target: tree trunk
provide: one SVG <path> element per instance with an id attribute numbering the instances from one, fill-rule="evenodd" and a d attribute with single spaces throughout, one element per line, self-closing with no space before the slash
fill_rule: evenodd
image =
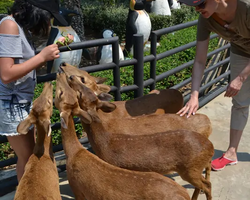
<path id="1" fill-rule="evenodd" d="M 81 5 L 81 0 L 64 0 L 62 6 L 66 8 L 67 9 L 72 10 L 76 10 L 79 14 L 78 16 L 74 16 L 72 19 L 72 23 L 71 25 L 74 30 L 75 30 L 79 37 L 80 37 L 81 41 L 83 41 L 85 40 L 84 29 L 84 22 L 82 10 Z"/>

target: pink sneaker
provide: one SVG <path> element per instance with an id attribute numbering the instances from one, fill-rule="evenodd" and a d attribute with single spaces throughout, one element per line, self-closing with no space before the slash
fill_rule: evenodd
<path id="1" fill-rule="evenodd" d="M 211 166 L 214 171 L 218 171 L 221 170 L 225 168 L 225 166 L 230 165 L 235 165 L 239 162 L 237 160 L 233 160 L 226 158 L 224 152 L 223 155 L 220 157 L 212 161 Z"/>

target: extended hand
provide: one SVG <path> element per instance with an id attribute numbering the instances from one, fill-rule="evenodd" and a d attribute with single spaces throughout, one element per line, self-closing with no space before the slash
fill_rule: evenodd
<path id="1" fill-rule="evenodd" d="M 224 96 L 227 97 L 232 97 L 236 95 L 237 95 L 241 88 L 243 84 L 243 82 L 239 76 L 237 77 L 233 80 L 230 83 L 227 88 L 226 92 Z"/>
<path id="2" fill-rule="evenodd" d="M 60 51 L 58 49 L 58 45 L 54 44 L 53 44 L 51 45 L 50 45 L 44 48 L 40 53 L 41 57 L 42 56 L 44 60 L 44 62 L 52 60 L 60 57 L 59 54 Z"/>
<path id="3" fill-rule="evenodd" d="M 194 115 L 199 107 L 199 105 L 198 98 L 196 97 L 192 97 L 192 95 L 190 99 L 186 104 L 181 110 L 176 113 L 181 115 L 179 116 L 182 116 L 186 114 L 187 114 L 187 118 L 191 116 L 191 114 Z"/>

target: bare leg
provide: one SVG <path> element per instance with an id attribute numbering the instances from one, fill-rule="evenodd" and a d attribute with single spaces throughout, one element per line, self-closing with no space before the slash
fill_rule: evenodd
<path id="1" fill-rule="evenodd" d="M 11 146 L 15 152 L 18 158 L 18 159 L 16 167 L 18 183 L 23 175 L 25 166 L 30 156 L 33 152 L 34 146 L 35 144 L 34 129 L 31 129 L 26 135 L 12 136 L 7 137 L 8 140 Z"/>
<path id="2" fill-rule="evenodd" d="M 230 129 L 230 141 L 229 146 L 225 154 L 225 157 L 230 159 L 235 160 L 237 159 L 237 151 L 238 147 L 243 131 L 236 130 L 234 129 Z"/>

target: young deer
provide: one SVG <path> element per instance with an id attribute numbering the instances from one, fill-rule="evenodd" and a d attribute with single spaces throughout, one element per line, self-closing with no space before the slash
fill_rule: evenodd
<path id="1" fill-rule="evenodd" d="M 148 126 L 141 126 L 141 129 L 136 129 L 140 134 L 135 134 L 125 133 L 122 131 L 118 134 L 113 134 L 105 129 L 96 111 L 98 108 L 105 112 L 109 112 L 115 109 L 116 106 L 112 103 L 100 101 L 92 91 L 92 90 L 83 85 L 76 76 L 71 76 L 69 82 L 70 86 L 77 92 L 78 100 L 81 108 L 89 113 L 92 117 L 92 123 L 90 124 L 82 123 L 84 128 L 88 135 L 89 140 L 93 149 L 98 156 L 109 163 L 123 168 L 141 171 L 154 171 L 163 174 L 167 174 L 173 171 L 177 172 L 183 179 L 195 186 L 195 191 L 192 197 L 193 200 L 198 198 L 200 188 L 204 191 L 208 200 L 212 200 L 211 193 L 211 184 L 209 180 L 211 167 L 211 160 L 214 153 L 214 149 L 212 144 L 207 138 L 200 134 L 189 130 L 172 130 L 164 132 L 156 132 L 152 125 L 151 134 L 148 133 L 143 136 L 143 131 L 148 132 Z M 112 120 L 114 128 L 119 123 L 123 123 L 124 128 L 131 125 L 125 119 L 115 118 Z M 201 175 L 204 168 L 206 169 L 206 179 Z M 151 124 L 152 117 L 151 114 L 148 118 L 147 124 Z M 138 120 L 138 125 L 140 124 L 140 120 Z"/>
<path id="2" fill-rule="evenodd" d="M 161 132 L 169 130 L 184 129 L 192 130 L 201 134 L 208 138 L 212 132 L 212 128 L 211 123 L 209 119 L 206 115 L 202 114 L 197 114 L 189 118 L 181 117 L 175 113 L 181 109 L 183 104 L 183 100 L 182 96 L 179 91 L 175 90 L 162 90 L 158 95 L 156 90 L 153 94 L 146 95 L 142 97 L 137 98 L 133 100 L 125 101 L 117 101 L 113 102 L 116 106 L 115 110 L 109 113 L 102 112 L 101 109 L 98 109 L 99 118 L 103 121 L 103 124 L 105 128 L 113 133 L 117 132 L 120 133 L 121 131 L 125 133 L 144 134 L 148 134 L 145 132 L 139 132 L 144 126 L 148 126 L 149 135 L 152 129 L 156 132 Z M 106 79 L 99 78 L 95 78 L 91 76 L 86 72 L 65 63 L 61 64 L 61 69 L 65 72 L 68 77 L 74 75 L 80 78 L 84 85 L 91 89 L 97 95 L 99 99 L 107 101 L 111 100 L 111 95 L 105 93 L 110 91 L 109 86 L 101 84 Z M 130 125 L 128 126 L 124 126 L 125 122 L 123 121 L 118 121 L 116 125 L 117 126 L 113 126 L 113 118 L 130 118 L 132 119 L 126 119 Z M 131 117 L 138 116 L 152 113 L 157 114 L 164 114 L 159 116 L 152 115 L 151 118 L 152 122 L 148 123 L 148 117 L 135 118 Z M 141 122 L 146 118 L 145 124 Z M 135 129 L 138 125 L 139 127 Z"/>
<path id="3" fill-rule="evenodd" d="M 60 112 L 62 126 L 61 129 L 63 145 L 67 158 L 66 166 L 67 168 L 67 174 L 70 186 L 77 200 L 84 200 L 85 198 L 89 200 L 118 200 L 122 199 L 127 200 L 143 200 L 141 199 L 150 200 L 154 199 L 165 200 L 186 200 L 190 199 L 188 194 L 185 189 L 170 179 L 154 172 L 139 172 L 123 169 L 120 168 L 107 163 L 85 149 L 81 145 L 76 135 L 73 118 L 73 115 L 80 113 L 84 116 L 78 116 L 85 120 L 85 123 L 91 123 L 90 119 L 86 117 L 86 111 L 80 111 L 77 97 L 74 91 L 71 90 L 67 84 L 66 78 L 65 74 L 58 74 L 57 78 L 55 103 Z"/>
<path id="4" fill-rule="evenodd" d="M 50 118 L 52 114 L 53 106 L 53 88 L 51 83 L 45 83 L 43 91 L 39 97 L 34 101 L 32 109 L 28 117 L 19 124 L 17 131 L 21 134 L 27 134 L 29 127 L 33 124 L 36 126 L 37 134 L 36 144 L 35 145 L 33 154 L 30 157 L 25 167 L 25 172 L 17 188 L 14 200 L 39 200 L 44 199 L 57 200 L 61 200 L 61 197 L 59 187 L 59 179 L 57 170 L 56 165 L 53 154 L 51 136 Z"/>

